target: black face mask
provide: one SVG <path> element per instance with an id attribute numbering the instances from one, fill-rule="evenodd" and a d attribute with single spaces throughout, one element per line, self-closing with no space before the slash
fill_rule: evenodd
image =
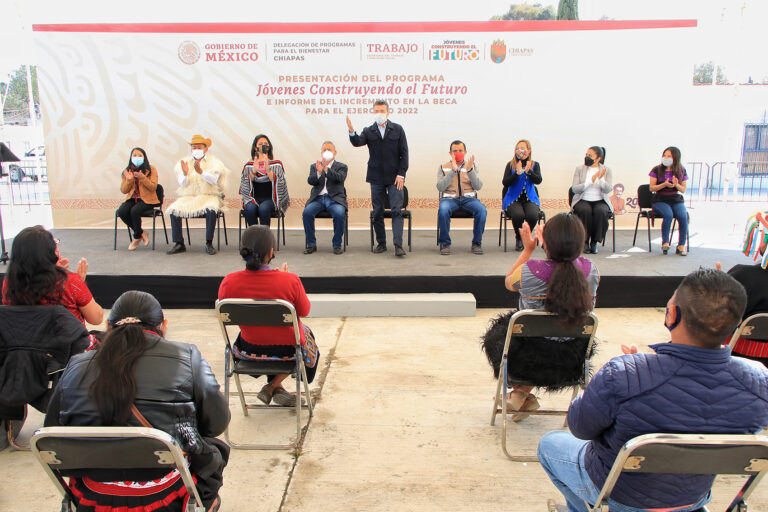
<path id="1" fill-rule="evenodd" d="M 595 160 L 588 156 L 585 156 L 585 157 L 584 161 L 586 166 L 591 167 L 595 162 Z"/>

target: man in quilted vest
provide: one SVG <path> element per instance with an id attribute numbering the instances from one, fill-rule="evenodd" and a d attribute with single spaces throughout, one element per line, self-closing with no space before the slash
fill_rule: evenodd
<path id="1" fill-rule="evenodd" d="M 212 246 L 212 241 L 218 213 L 223 206 L 223 202 L 225 182 L 229 171 L 219 159 L 207 152 L 212 144 L 211 139 L 195 134 L 189 143 L 191 147 L 191 155 L 181 159 L 175 166 L 179 187 L 177 191 L 178 197 L 166 210 L 170 215 L 174 245 L 166 254 L 176 254 L 186 251 L 182 232 L 181 219 L 202 217 L 206 218 L 206 241 L 205 250 L 207 254 L 212 255 L 216 253 L 216 249 Z"/>
<path id="2" fill-rule="evenodd" d="M 617 454 L 624 443 L 638 435 L 653 433 L 756 434 L 768 424 L 768 370 L 756 362 L 732 356 L 725 343 L 741 319 L 746 303 L 746 294 L 741 284 L 723 272 L 709 269 L 699 269 L 685 277 L 666 306 L 665 325 L 670 331 L 671 342 L 649 345 L 655 353 L 636 353 L 615 357 L 596 373 L 583 394 L 572 402 L 568 412 L 569 432 L 557 431 L 546 434 L 539 443 L 538 458 L 551 480 L 567 499 L 567 508 L 549 501 L 550 511 L 587 511 L 585 501 L 594 504 Z M 624 473 L 619 479 L 609 499 L 611 510 L 634 512 L 653 509 L 677 512 L 696 510 L 708 503 L 714 476 L 709 475 Z"/>
<path id="3" fill-rule="evenodd" d="M 482 183 L 478 175 L 479 172 L 473 156 L 467 156 L 465 144 L 459 140 L 454 140 L 449 147 L 450 161 L 439 166 L 437 173 L 437 188 L 440 193 L 440 199 L 438 213 L 438 242 L 441 255 L 451 255 L 451 239 L 449 235 L 451 216 L 455 211 L 463 211 L 472 215 L 474 219 L 471 252 L 478 255 L 483 254 L 482 245 L 482 240 L 487 214 L 486 208 L 477 197 L 477 191 L 482 188 Z"/>

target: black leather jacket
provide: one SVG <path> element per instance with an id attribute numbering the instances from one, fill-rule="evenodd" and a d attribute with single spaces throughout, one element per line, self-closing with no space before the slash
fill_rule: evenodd
<path id="1" fill-rule="evenodd" d="M 0 306 L 0 407 L 23 407 L 27 402 L 44 413 L 53 387 L 70 358 L 86 349 L 89 344 L 88 332 L 72 313 L 61 305 L 38 305 L 36 306 Z M 49 380 L 53 384 L 49 388 Z"/>
<path id="2" fill-rule="evenodd" d="M 137 386 L 135 405 L 153 427 L 168 433 L 180 442 L 184 450 L 191 454 L 206 454 L 216 449 L 201 437 L 216 437 L 224 431 L 230 419 L 229 407 L 208 364 L 194 345 L 169 341 L 149 332 L 144 335 L 157 341 L 137 362 L 134 370 Z M 101 419 L 94 402 L 89 396 L 88 390 L 97 370 L 95 365 L 89 365 L 96 352 L 88 352 L 72 358 L 60 380 L 48 407 L 45 422 L 46 426 L 62 425 L 67 426 L 101 426 Z M 129 420 L 130 426 L 142 426 L 132 415 Z"/>

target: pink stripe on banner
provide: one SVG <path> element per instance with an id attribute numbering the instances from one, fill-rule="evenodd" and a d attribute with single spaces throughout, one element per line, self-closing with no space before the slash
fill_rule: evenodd
<path id="1" fill-rule="evenodd" d="M 160 23 L 138 24 L 55 24 L 33 25 L 33 31 L 40 32 L 141 33 L 224 33 L 228 34 L 243 33 L 252 34 L 267 33 L 418 33 L 447 32 L 463 33 L 478 32 L 515 32 L 560 31 L 621 30 L 696 27 L 698 22 L 692 19 L 685 20 L 629 20 L 573 21 L 569 20 L 555 21 L 507 21 L 463 22 L 389 22 L 385 23 L 363 22 L 329 23 Z"/>

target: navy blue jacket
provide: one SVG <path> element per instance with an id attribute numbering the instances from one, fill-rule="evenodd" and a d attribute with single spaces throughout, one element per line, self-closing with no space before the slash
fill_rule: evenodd
<path id="1" fill-rule="evenodd" d="M 593 378 L 582 396 L 574 400 L 568 411 L 568 425 L 574 436 L 589 441 L 585 454 L 585 467 L 592 481 L 598 488 L 602 486 L 621 446 L 636 435 L 653 433 L 755 434 L 768 424 L 768 370 L 759 363 L 731 356 L 730 348 L 714 350 L 671 343 L 650 346 L 657 354 L 634 354 L 617 357 L 608 362 Z M 638 508 L 656 508 L 680 506 L 697 502 L 709 492 L 715 477 L 706 475 L 642 474 L 622 474 L 610 498 L 625 505 Z"/>
<path id="2" fill-rule="evenodd" d="M 353 133 L 350 137 L 350 142 L 356 147 L 368 145 L 369 155 L 366 180 L 370 184 L 392 185 L 398 175 L 405 177 L 408 167 L 408 149 L 406 137 L 402 126 L 387 120 L 383 139 L 376 123 L 363 129 L 362 134 Z"/>
<path id="3" fill-rule="evenodd" d="M 347 208 L 347 203 L 346 192 L 344 184 L 348 171 L 347 165 L 334 160 L 329 168 L 318 177 L 316 168 L 316 164 L 311 164 L 309 169 L 308 184 L 313 186 L 307 204 L 311 203 L 319 195 L 326 186 L 329 198 Z"/>

